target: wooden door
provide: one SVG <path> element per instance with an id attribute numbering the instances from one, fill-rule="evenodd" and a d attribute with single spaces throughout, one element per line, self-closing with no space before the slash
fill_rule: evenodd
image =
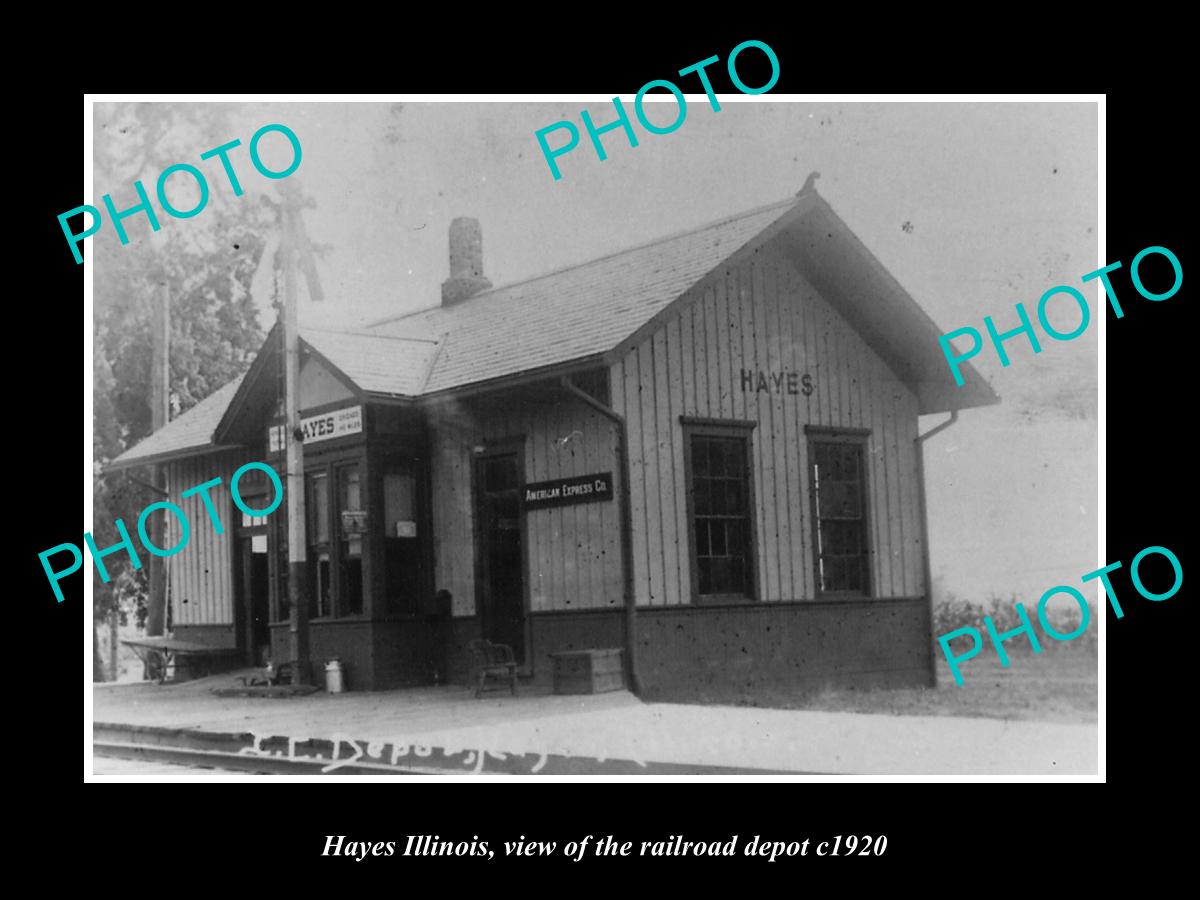
<path id="1" fill-rule="evenodd" d="M 518 452 L 492 454 L 478 458 L 476 463 L 475 496 L 477 532 L 477 570 L 479 574 L 479 596 L 483 636 L 492 641 L 512 646 L 516 660 L 524 665 L 526 650 L 525 581 L 521 518 L 521 469 Z"/>
<path id="2" fill-rule="evenodd" d="M 265 656 L 270 654 L 269 595 L 268 536 L 264 533 L 239 537 L 241 564 L 240 592 L 242 599 L 242 619 L 245 629 L 244 643 L 247 663 L 253 666 L 265 666 Z"/>

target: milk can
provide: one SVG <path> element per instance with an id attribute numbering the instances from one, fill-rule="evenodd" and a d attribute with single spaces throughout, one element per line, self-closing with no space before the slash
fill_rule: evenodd
<path id="1" fill-rule="evenodd" d="M 327 692 L 331 694 L 341 693 L 344 691 L 343 670 L 340 660 L 336 657 L 326 661 L 326 680 Z"/>

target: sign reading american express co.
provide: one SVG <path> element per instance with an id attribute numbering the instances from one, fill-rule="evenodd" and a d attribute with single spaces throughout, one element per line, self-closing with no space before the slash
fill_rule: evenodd
<path id="1" fill-rule="evenodd" d="M 613 496 L 612 473 L 606 472 L 528 484 L 523 487 L 523 505 L 526 510 L 580 503 L 611 500 Z"/>
<path id="2" fill-rule="evenodd" d="M 353 406 L 303 418 L 300 423 L 304 443 L 313 443 L 359 433 L 363 431 L 362 406 Z M 268 442 L 270 452 L 277 452 L 283 449 L 284 426 L 278 425 L 268 429 Z"/>

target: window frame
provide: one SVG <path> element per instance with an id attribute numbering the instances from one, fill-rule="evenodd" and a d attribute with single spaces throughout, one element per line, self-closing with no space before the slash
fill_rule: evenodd
<path id="1" fill-rule="evenodd" d="M 306 467 L 305 474 L 305 510 L 306 564 L 308 568 L 310 616 L 310 621 L 322 621 L 338 617 L 338 573 L 334 544 L 338 542 L 337 532 L 333 531 L 334 509 L 337 500 L 335 493 L 337 488 L 332 465 Z M 326 540 L 319 542 L 315 540 L 314 522 L 316 522 L 313 485 L 319 479 L 324 480 L 326 496 Z M 316 590 L 319 580 L 319 563 L 322 553 L 329 558 L 329 609 L 323 615 L 320 611 L 320 597 Z"/>
<path id="2" fill-rule="evenodd" d="M 365 482 L 365 467 L 360 457 L 327 460 L 319 464 L 307 464 L 305 473 L 306 509 L 305 533 L 309 584 L 310 621 L 331 622 L 346 619 L 356 620 L 369 618 L 367 568 L 367 557 L 370 551 L 370 524 L 362 539 L 362 546 L 358 558 L 362 567 L 362 610 L 350 611 L 342 589 L 343 569 L 350 555 L 343 553 L 343 545 L 349 541 L 343 532 L 341 517 L 341 503 L 342 480 L 346 471 L 357 468 L 359 477 L 359 505 L 362 511 L 368 510 L 368 494 Z M 328 496 L 326 522 L 327 541 L 316 542 L 313 528 L 315 507 L 312 501 L 312 483 L 317 478 L 324 478 Z M 329 609 L 323 614 L 319 614 L 319 599 L 315 592 L 319 575 L 319 561 L 321 554 L 327 554 L 329 562 Z"/>
<path id="3" fill-rule="evenodd" d="M 380 571 L 378 578 L 382 599 L 382 616 L 395 619 L 411 618 L 420 615 L 422 608 L 422 598 L 431 593 L 429 555 L 431 540 L 428 512 L 426 466 L 424 459 L 409 452 L 386 452 L 375 466 L 378 479 L 377 493 L 378 525 L 378 556 Z M 400 539 L 389 536 L 386 497 L 386 481 L 389 476 L 401 476 L 412 480 L 412 512 L 417 531 L 417 537 Z M 391 571 L 387 545 L 388 540 L 411 540 L 416 542 L 417 564 L 416 582 L 406 603 L 400 603 L 399 594 L 393 594 L 388 585 Z"/>
<path id="4" fill-rule="evenodd" d="M 367 557 L 370 550 L 370 537 L 372 525 L 369 509 L 366 476 L 366 467 L 361 457 L 335 461 L 329 465 L 330 479 L 330 515 L 333 521 L 330 533 L 330 546 L 333 619 L 359 619 L 368 617 L 368 592 Z M 344 479 L 350 470 L 357 470 L 358 480 L 358 512 L 367 512 L 368 531 L 359 535 L 360 547 L 359 552 L 361 607 L 358 611 L 347 610 L 347 598 L 342 596 L 343 582 L 346 576 L 343 570 L 349 558 L 353 558 L 344 545 L 349 545 L 350 539 L 344 532 L 341 513 Z"/>
<path id="5" fill-rule="evenodd" d="M 758 422 L 746 420 L 704 418 L 680 416 L 683 441 L 684 465 L 684 493 L 686 502 L 688 555 L 691 581 L 690 586 L 691 602 L 696 605 L 743 605 L 761 602 L 761 581 L 758 563 L 757 501 L 755 489 L 754 452 L 754 431 Z M 748 593 L 701 594 L 699 588 L 699 569 L 696 539 L 696 517 L 694 505 L 694 486 L 692 448 L 695 437 L 731 438 L 743 440 L 745 467 L 744 480 L 746 503 Z"/>
<path id="6" fill-rule="evenodd" d="M 876 550 L 874 537 L 872 475 L 872 433 L 870 429 L 856 428 L 836 428 L 806 425 L 805 430 L 807 457 L 806 461 L 811 513 L 811 545 L 813 557 L 814 592 L 816 599 L 840 600 L 875 599 L 875 574 Z M 815 445 L 819 443 L 830 444 L 848 444 L 858 446 L 861 457 L 861 492 L 863 561 L 862 581 L 865 587 L 861 590 L 825 590 L 822 585 L 819 535 L 821 522 L 817 500 L 816 467 Z"/>

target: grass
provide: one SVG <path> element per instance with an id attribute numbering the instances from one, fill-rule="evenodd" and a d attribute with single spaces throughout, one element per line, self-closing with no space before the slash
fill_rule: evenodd
<path id="1" fill-rule="evenodd" d="M 964 685 L 957 685 L 943 657 L 939 656 L 937 688 L 853 690 L 827 689 L 806 698 L 801 708 L 826 711 L 876 713 L 900 715 L 962 716 L 1069 723 L 1096 723 L 1098 707 L 1098 659 L 1089 652 L 1055 652 L 1010 654 L 1010 666 L 1005 669 L 994 655 L 973 659 L 962 666 Z"/>
<path id="2" fill-rule="evenodd" d="M 938 651 L 938 683 L 936 688 L 827 688 L 804 693 L 796 688 L 771 685 L 722 689 L 709 686 L 683 702 L 705 703 L 819 711 L 903 715 L 974 717 L 1065 723 L 1096 723 L 1098 703 L 1098 659 L 1087 647 L 1058 649 L 1036 654 L 1010 651 L 1010 667 L 1003 668 L 993 652 L 962 664 L 963 686 L 957 686 L 942 655 Z"/>

